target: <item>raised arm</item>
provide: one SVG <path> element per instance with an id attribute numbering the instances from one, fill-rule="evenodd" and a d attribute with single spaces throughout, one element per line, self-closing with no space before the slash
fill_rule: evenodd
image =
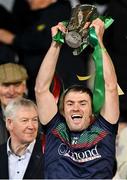
<path id="1" fill-rule="evenodd" d="M 43 125 L 47 124 L 53 117 L 57 112 L 57 104 L 54 97 L 50 91 L 50 87 L 55 71 L 56 66 L 60 51 L 61 47 L 61 45 L 53 41 L 42 63 L 36 80 L 35 91 L 36 99 L 38 107 L 39 115 L 40 120 Z M 59 23 L 58 25 L 53 27 L 52 30 L 52 36 L 53 36 L 60 30 L 63 32 L 65 32 L 65 27 L 61 24 L 63 23 Z"/>
<path id="2" fill-rule="evenodd" d="M 117 79 L 114 67 L 111 59 L 109 55 L 104 46 L 103 41 L 104 27 L 104 23 L 98 18 L 95 20 L 94 20 L 91 26 L 93 26 L 95 27 L 96 35 L 97 33 L 99 43 L 102 50 L 103 64 L 104 79 L 105 83 L 105 101 L 103 106 L 101 110 L 101 114 L 106 120 L 112 124 L 114 124 L 118 121 L 119 115 L 119 100 L 117 88 Z"/>

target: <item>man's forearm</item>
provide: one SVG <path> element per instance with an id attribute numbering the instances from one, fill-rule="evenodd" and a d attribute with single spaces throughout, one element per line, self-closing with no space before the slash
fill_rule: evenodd
<path id="1" fill-rule="evenodd" d="M 113 63 L 112 62 L 111 58 L 108 53 L 104 46 L 102 45 L 101 44 L 101 48 L 103 60 L 103 68 L 104 74 L 105 86 L 106 84 L 107 88 L 112 88 L 110 89 L 114 88 L 113 89 L 117 87 L 117 79 L 116 74 Z"/>

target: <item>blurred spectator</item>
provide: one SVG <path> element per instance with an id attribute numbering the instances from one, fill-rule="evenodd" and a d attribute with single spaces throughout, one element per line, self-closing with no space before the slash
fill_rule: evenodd
<path id="1" fill-rule="evenodd" d="M 9 31 L 9 32 L 2 29 L 0 29 L 0 41 L 5 43 L 6 44 L 11 44 L 13 48 L 17 51 L 20 59 L 19 60 L 20 64 L 23 64 L 26 68 L 28 72 L 29 77 L 28 84 L 29 94 L 29 98 L 33 99 L 35 98 L 34 93 L 34 89 L 35 81 L 38 70 L 41 63 L 41 61 L 45 55 L 49 47 L 52 40 L 51 37 L 50 32 L 50 28 L 59 22 L 64 20 L 68 20 L 70 17 L 71 11 L 71 7 L 69 1 L 65 0 L 35 0 L 29 1 L 31 0 L 26 0 L 29 4 L 29 6 L 30 10 L 27 9 L 26 19 L 27 23 L 25 21 L 24 25 L 25 24 L 20 30 L 19 25 L 18 27 L 19 31 L 14 34 Z M 84 56 L 85 52 L 80 55 L 76 57 L 77 56 L 74 57 L 72 53 L 72 49 L 70 48 L 66 45 L 64 45 L 64 47 L 61 52 L 59 59 L 60 59 L 58 63 L 57 70 L 58 74 L 60 75 L 63 80 L 65 87 L 65 88 L 72 84 L 77 83 L 78 79 L 76 75 L 84 75 L 85 70 L 86 68 L 84 59 L 86 58 Z M 25 13 L 24 16 L 20 16 L 25 19 Z M 78 66 L 77 64 L 78 61 Z M 72 69 L 74 70 L 69 70 Z"/>
<path id="2" fill-rule="evenodd" d="M 38 126 L 38 114 L 36 105 L 31 101 L 27 99 L 23 98 L 18 98 L 18 99 L 11 101 L 7 106 L 5 110 L 6 126 L 10 134 L 8 141 L 4 144 L 0 146 L 0 165 L 1 163 L 0 170 L 0 179 L 43 179 L 44 177 L 43 166 L 44 168 L 43 161 L 43 157 L 41 143 L 40 139 L 37 138 Z"/>
<path id="3" fill-rule="evenodd" d="M 14 20 L 16 24 L 16 27 L 17 33 L 21 32 L 26 28 L 24 27 L 28 27 L 30 22 L 29 21 L 29 16 L 30 8 L 28 3 L 27 0 L 21 0 L 23 1 L 19 0 L 14 0 L 14 3 L 12 7 L 12 13 Z"/>
<path id="4" fill-rule="evenodd" d="M 5 143 L 8 137 L 8 133 L 7 130 L 5 126 L 5 121 L 4 112 L 5 108 L 12 99 L 16 99 L 15 98 L 24 96 L 24 95 L 27 91 L 26 85 L 26 81 L 28 77 L 26 70 L 23 66 L 16 64 L 11 63 L 7 63 L 7 64 L 0 65 L 0 144 Z"/>
<path id="5" fill-rule="evenodd" d="M 117 179 L 127 179 L 127 155 L 126 157 L 127 151 L 127 141 L 126 143 L 127 137 L 127 112 L 122 112 L 122 119 L 120 119 L 120 121 L 118 131 L 116 146 L 116 151 L 117 149 L 116 153 L 117 165 L 117 170 L 116 174 L 114 178 L 114 180 Z"/>
<path id="6" fill-rule="evenodd" d="M 0 42 L 0 64 L 10 62 L 14 62 L 18 60 L 17 57 L 17 55 L 14 49 L 9 45 L 2 42 Z M 14 32 L 14 20 L 12 14 L 8 11 L 6 10 L 4 6 L 0 5 L 0 28 L 3 28 L 10 31 Z"/>

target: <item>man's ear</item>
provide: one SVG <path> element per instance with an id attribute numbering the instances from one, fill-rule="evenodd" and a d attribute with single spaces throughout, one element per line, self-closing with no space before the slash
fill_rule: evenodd
<path id="1" fill-rule="evenodd" d="M 7 118 L 6 121 L 6 127 L 9 132 L 11 130 L 13 126 L 12 120 L 13 121 L 11 118 Z"/>
<path id="2" fill-rule="evenodd" d="M 23 87 L 24 93 L 26 94 L 28 90 L 26 84 L 24 82 Z"/>
<path id="3" fill-rule="evenodd" d="M 65 114 L 63 110 L 61 113 L 65 118 Z"/>
<path id="4" fill-rule="evenodd" d="M 95 118 L 94 114 L 91 114 L 90 119 L 90 124 L 93 124 L 94 120 L 95 122 Z"/>

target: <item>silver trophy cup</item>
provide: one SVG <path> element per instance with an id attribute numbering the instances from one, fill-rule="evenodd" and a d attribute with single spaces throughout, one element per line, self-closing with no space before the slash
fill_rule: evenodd
<path id="1" fill-rule="evenodd" d="M 88 22 L 89 22 L 89 25 L 91 24 L 92 20 L 97 18 L 98 16 L 97 8 L 93 5 L 83 4 L 85 5 L 78 5 L 74 8 L 73 8 L 71 17 L 67 27 L 67 33 L 65 35 L 65 40 L 68 46 L 70 46 L 72 48 L 76 48 L 80 47 L 82 43 L 88 43 L 88 32 L 89 26 L 88 27 L 84 29 L 85 23 Z"/>

